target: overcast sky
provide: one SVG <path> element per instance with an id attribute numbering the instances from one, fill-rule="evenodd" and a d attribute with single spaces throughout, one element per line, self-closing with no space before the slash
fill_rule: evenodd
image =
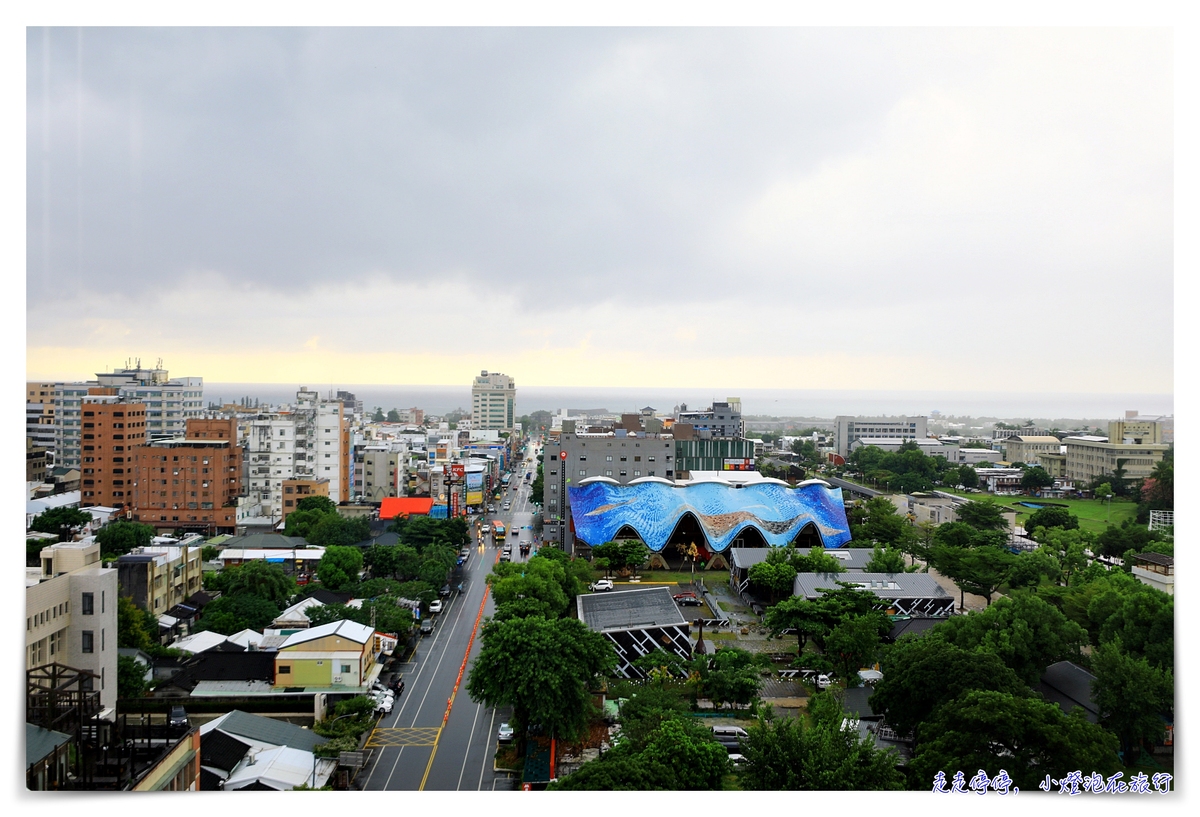
<path id="1" fill-rule="evenodd" d="M 1173 40 L 1166 29 L 29 29 L 27 41 L 27 376 L 82 379 L 133 357 L 211 381 L 460 384 L 485 367 L 538 386 L 666 386 L 1166 393 L 1173 391 Z"/>

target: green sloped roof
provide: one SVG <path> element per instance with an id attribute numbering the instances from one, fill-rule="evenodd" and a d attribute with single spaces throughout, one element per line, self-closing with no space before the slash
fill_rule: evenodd
<path id="1" fill-rule="evenodd" d="M 27 768 L 40 761 L 47 756 L 58 746 L 70 740 L 69 735 L 27 723 L 26 728 L 26 760 Z"/>

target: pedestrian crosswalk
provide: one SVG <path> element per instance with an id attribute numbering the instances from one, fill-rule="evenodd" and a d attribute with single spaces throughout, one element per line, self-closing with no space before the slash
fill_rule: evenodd
<path id="1" fill-rule="evenodd" d="M 365 748 L 401 747 L 406 746 L 435 746 L 442 727 L 436 727 L 386 728 L 376 728 L 372 733 L 365 744 Z"/>

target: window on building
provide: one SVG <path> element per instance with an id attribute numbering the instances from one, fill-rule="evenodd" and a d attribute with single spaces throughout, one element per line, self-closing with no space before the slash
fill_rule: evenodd
<path id="1" fill-rule="evenodd" d="M 347 664 L 341 664 L 341 673 L 346 674 L 351 673 L 351 665 Z"/>
<path id="2" fill-rule="evenodd" d="M 81 615 L 94 615 L 94 594 L 90 592 L 83 592 L 81 600 Z"/>
<path id="3" fill-rule="evenodd" d="M 279 665 L 278 670 L 279 674 L 284 675 L 290 675 L 290 671 L 291 669 L 289 665 Z"/>
<path id="4" fill-rule="evenodd" d="M 94 631 L 83 631 L 81 649 L 82 653 L 89 654 L 94 652 Z"/>
<path id="5" fill-rule="evenodd" d="M 613 475 L 613 471 L 611 469 L 606 469 L 605 474 L 605 475 L 610 477 Z"/>

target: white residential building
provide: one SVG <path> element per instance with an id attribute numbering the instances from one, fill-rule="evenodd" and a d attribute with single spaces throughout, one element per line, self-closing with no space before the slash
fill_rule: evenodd
<path id="1" fill-rule="evenodd" d="M 907 440 L 920 440 L 927 437 L 927 420 L 926 416 L 914 417 L 905 416 L 897 417 L 862 417 L 838 416 L 835 420 L 836 453 L 843 457 L 849 456 L 854 441 L 865 438 L 878 439 Z"/>
<path id="2" fill-rule="evenodd" d="M 239 434 L 245 449 L 245 473 L 243 482 L 251 500 L 260 503 L 262 517 L 282 517 L 282 485 L 284 481 L 298 479 L 329 479 L 329 496 L 336 504 L 348 501 L 351 478 L 349 422 L 343 413 L 343 403 L 338 400 L 322 400 L 316 392 L 301 388 L 297 393 L 297 403 L 288 410 L 259 414 L 239 419 Z"/>
<path id="3" fill-rule="evenodd" d="M 516 427 L 515 402 L 516 386 L 513 378 L 503 374 L 484 370 L 474 380 L 472 386 L 472 410 L 471 425 L 472 429 L 491 429 L 510 431 Z"/>
<path id="4" fill-rule="evenodd" d="M 203 379 L 199 377 L 170 378 L 168 371 L 161 368 L 145 369 L 138 366 L 107 373 L 97 373 L 95 381 L 54 384 L 55 449 L 56 464 L 75 468 L 81 465 L 80 435 L 82 405 L 90 395 L 97 397 L 115 392 L 115 399 L 146 404 L 146 435 L 149 441 L 184 436 L 187 418 L 203 416 Z"/>

